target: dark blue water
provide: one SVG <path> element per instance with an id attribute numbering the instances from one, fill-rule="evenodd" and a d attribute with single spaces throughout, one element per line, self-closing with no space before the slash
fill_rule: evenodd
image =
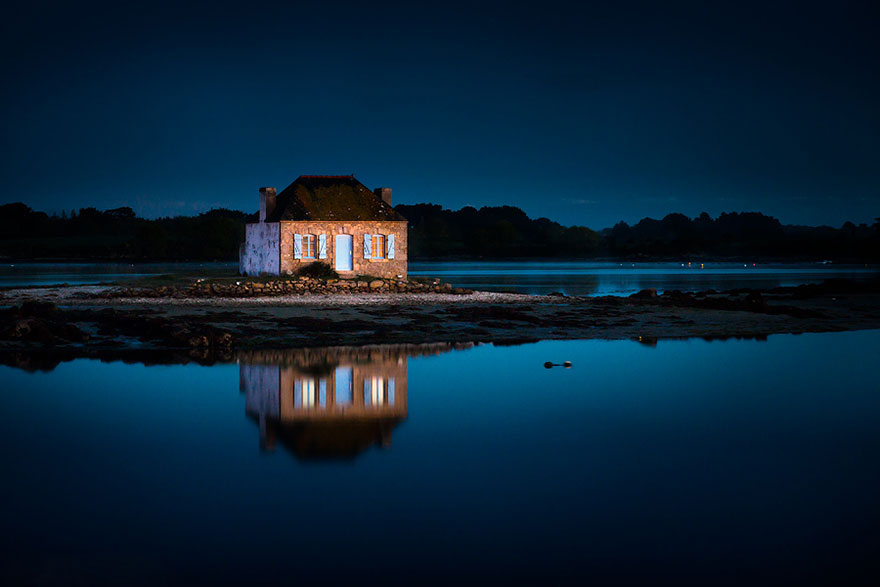
<path id="1" fill-rule="evenodd" d="M 91 285 L 104 283 L 129 281 L 146 277 L 169 274 L 197 277 L 224 275 L 235 275 L 238 270 L 238 263 L 122 263 L 11 263 L 7 262 L 0 264 L 0 286 L 9 287 L 43 285 L 55 285 L 65 283 L 71 285 Z"/>
<path id="2" fill-rule="evenodd" d="M 573 261 L 473 262 L 410 262 L 410 276 L 432 276 L 461 287 L 484 291 L 507 291 L 537 295 L 560 292 L 570 295 L 629 295 L 648 288 L 655 288 L 660 292 L 668 290 L 695 291 L 753 288 L 765 289 L 821 282 L 833 278 L 861 280 L 876 278 L 880 275 L 880 268 L 873 265 L 840 265 L 816 263 L 791 264 L 658 262 L 652 263 L 629 263 Z"/>
<path id="3" fill-rule="evenodd" d="M 619 584 L 851 584 L 877 578 L 880 523 L 880 388 L 876 374 L 880 330 L 722 341 L 660 341 L 656 348 L 630 341 L 551 341 L 515 347 L 481 346 L 465 350 L 294 351 L 243 355 L 239 364 L 156 366 L 76 360 L 42 373 L 0 366 L 2 501 L 0 572 L 6 584 L 243 584 L 383 582 L 392 584 L 512 582 Z M 574 363 L 571 369 L 542 367 L 548 361 Z"/>
<path id="4" fill-rule="evenodd" d="M 831 278 L 844 278 L 860 280 L 878 278 L 880 268 L 873 265 L 716 263 L 625 263 L 546 260 L 541 261 L 411 262 L 409 274 L 413 277 L 434 277 L 457 286 L 486 291 L 509 291 L 534 295 L 560 292 L 570 295 L 628 295 L 647 288 L 656 288 L 661 292 L 667 290 L 698 291 L 710 289 L 767 288 L 815 283 Z M 17 286 L 58 284 L 85 285 L 113 282 L 123 282 L 150 276 L 169 274 L 197 277 L 235 275 L 238 267 L 236 263 L 162 263 L 140 264 L 86 263 L 36 263 L 10 264 L 0 264 L 0 286 Z"/>

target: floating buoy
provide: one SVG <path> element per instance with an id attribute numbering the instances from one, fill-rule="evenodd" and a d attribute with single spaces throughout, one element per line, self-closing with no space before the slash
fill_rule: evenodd
<path id="1" fill-rule="evenodd" d="M 544 363 L 544 368 L 549 369 L 556 366 L 562 366 L 567 369 L 571 368 L 573 364 L 569 361 L 565 361 L 561 364 L 556 364 L 549 361 Z"/>

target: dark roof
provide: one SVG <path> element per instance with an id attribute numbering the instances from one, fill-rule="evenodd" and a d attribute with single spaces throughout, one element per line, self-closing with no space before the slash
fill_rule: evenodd
<path id="1" fill-rule="evenodd" d="M 345 176 L 327 176 L 303 175 L 278 194 L 275 209 L 266 217 L 266 222 L 309 220 L 318 221 L 330 220 L 353 221 L 405 221 L 405 219 L 379 197 L 351 175 Z"/>
<path id="2" fill-rule="evenodd" d="M 269 419 L 266 420 L 267 436 L 276 439 L 300 460 L 346 460 L 353 459 L 373 446 L 389 446 L 391 441 L 392 430 L 404 420 L 400 417 L 383 417 L 379 418 L 347 420 L 343 421 L 308 421 L 292 423 Z"/>

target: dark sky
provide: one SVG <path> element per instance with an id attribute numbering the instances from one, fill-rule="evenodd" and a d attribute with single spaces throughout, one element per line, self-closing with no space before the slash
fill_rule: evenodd
<path id="1" fill-rule="evenodd" d="M 5 7 L 0 30 L 2 48 L 0 202 L 22 201 L 39 210 L 127 206 L 148 217 L 200 212 L 216 206 L 255 211 L 259 185 L 283 187 L 301 174 L 354 174 L 369 187 L 391 186 L 396 203 L 434 202 L 449 207 L 511 204 L 534 216 L 597 228 L 677 211 L 690 215 L 757 209 L 789 223 L 840 225 L 843 221 L 868 222 L 880 214 L 880 23 L 871 3 L 628 2 L 306 3 L 233 2 L 109 3 L 31 1 Z"/>

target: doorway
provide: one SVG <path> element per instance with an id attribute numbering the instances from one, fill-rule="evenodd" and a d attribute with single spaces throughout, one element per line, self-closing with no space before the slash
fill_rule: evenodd
<path id="1" fill-rule="evenodd" d="M 337 235 L 335 238 L 335 269 L 338 271 L 353 271 L 353 239 L 352 235 Z"/>

